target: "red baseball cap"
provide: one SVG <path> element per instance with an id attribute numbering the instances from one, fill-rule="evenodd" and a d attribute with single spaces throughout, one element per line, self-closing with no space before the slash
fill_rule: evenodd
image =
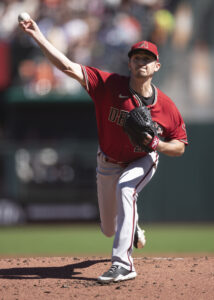
<path id="1" fill-rule="evenodd" d="M 157 46 L 154 44 L 148 41 L 141 41 L 133 45 L 128 53 L 129 58 L 130 57 L 136 52 L 140 50 L 145 50 L 152 53 L 154 56 L 155 54 L 156 59 L 159 60 L 159 56 Z"/>

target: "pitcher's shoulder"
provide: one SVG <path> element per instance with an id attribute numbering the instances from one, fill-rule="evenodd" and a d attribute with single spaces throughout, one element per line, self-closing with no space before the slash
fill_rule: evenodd
<path id="1" fill-rule="evenodd" d="M 177 107 L 174 101 L 166 94 L 158 88 L 156 88 L 157 90 L 157 96 L 159 104 L 168 105 Z"/>

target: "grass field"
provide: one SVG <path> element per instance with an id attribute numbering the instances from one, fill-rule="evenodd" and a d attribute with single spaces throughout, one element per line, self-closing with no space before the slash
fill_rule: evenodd
<path id="1" fill-rule="evenodd" d="M 0 227 L 0 256 L 4 256 L 53 255 L 110 255 L 112 246 L 113 238 L 107 238 L 102 234 L 98 225 L 94 224 L 78 224 L 73 225 L 31 225 L 12 227 Z M 147 244 L 143 251 L 135 250 L 136 255 L 138 253 L 145 255 L 164 254 L 201 254 L 207 254 L 214 255 L 214 224 L 207 225 L 201 224 L 186 224 L 178 225 L 172 224 L 156 225 L 152 224 L 144 226 L 146 232 Z"/>

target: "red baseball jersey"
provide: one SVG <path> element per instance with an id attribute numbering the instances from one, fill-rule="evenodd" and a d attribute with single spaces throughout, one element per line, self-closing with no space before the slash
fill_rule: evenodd
<path id="1" fill-rule="evenodd" d="M 123 131 L 123 124 L 127 113 L 141 104 L 139 99 L 131 91 L 129 87 L 129 77 L 120 75 L 115 73 L 104 72 L 96 68 L 90 67 L 82 66 L 83 73 L 85 78 L 86 85 L 86 89 L 94 102 L 97 122 L 99 143 L 100 147 L 104 154 L 120 162 L 130 162 L 147 154 L 140 148 L 132 145 L 127 134 Z M 187 144 L 187 138 L 184 121 L 183 120 L 180 113 L 172 100 L 157 88 L 155 86 L 155 99 L 153 104 L 147 107 L 150 109 L 152 118 L 157 128 L 159 136 L 164 140 L 169 141 L 173 139 L 177 139 Z"/>

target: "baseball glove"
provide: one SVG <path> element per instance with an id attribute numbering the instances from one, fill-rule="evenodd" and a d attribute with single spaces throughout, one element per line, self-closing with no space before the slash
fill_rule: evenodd
<path id="1" fill-rule="evenodd" d="M 148 153 L 153 151 L 156 150 L 157 146 L 158 146 L 159 140 L 156 129 L 152 120 L 150 112 L 146 106 L 141 106 L 134 109 L 127 114 L 123 127 L 125 132 L 127 133 L 131 142 L 134 146 L 138 146 L 144 151 Z M 146 145 L 147 138 L 147 134 L 148 134 L 152 136 L 152 140 L 147 144 Z"/>

